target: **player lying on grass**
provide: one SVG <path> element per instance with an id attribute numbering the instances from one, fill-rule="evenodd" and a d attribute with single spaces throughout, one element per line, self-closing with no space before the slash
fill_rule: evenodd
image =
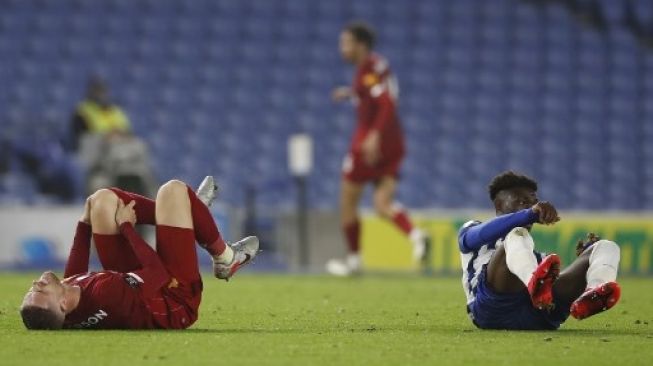
<path id="1" fill-rule="evenodd" d="M 176 329 L 187 328 L 197 320 L 202 288 L 195 245 L 196 241 L 213 257 L 214 276 L 227 280 L 241 267 L 249 262 L 258 253 L 258 238 L 250 237 L 228 246 L 221 237 L 208 208 L 214 198 L 216 188 L 212 177 L 206 177 L 196 194 L 183 182 L 173 180 L 161 186 L 154 200 L 114 188 L 99 190 L 87 199 L 84 213 L 79 221 L 62 282 L 51 272 L 46 272 L 34 282 L 23 300 L 20 311 L 24 324 L 29 329 L 106 328 L 149 329 L 153 328 Z M 156 225 L 156 251 L 149 247 L 133 228 L 135 224 Z M 105 270 L 98 272 L 88 272 L 91 236 L 94 240 L 99 260 Z"/>
<path id="2" fill-rule="evenodd" d="M 497 214 L 496 218 L 486 222 L 470 221 L 463 226 L 459 234 L 459 245 L 463 270 L 463 285 L 467 298 L 467 311 L 476 327 L 487 329 L 507 329 L 538 330 L 557 329 L 571 315 L 578 319 L 583 319 L 613 307 L 620 299 L 620 288 L 615 281 L 620 258 L 620 249 L 614 242 L 600 239 L 591 233 L 577 248 L 577 258 L 564 270 L 560 272 L 560 259 L 555 253 L 547 256 L 534 250 L 534 243 L 529 231 L 534 223 L 552 225 L 559 221 L 558 213 L 552 204 L 537 199 L 537 182 L 528 177 L 509 171 L 496 176 L 489 185 L 489 192 Z"/>

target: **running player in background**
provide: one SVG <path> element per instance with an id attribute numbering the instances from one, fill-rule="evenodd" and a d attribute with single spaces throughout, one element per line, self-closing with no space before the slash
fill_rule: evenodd
<path id="1" fill-rule="evenodd" d="M 365 185 L 371 182 L 374 186 L 374 208 L 380 216 L 390 221 L 410 239 L 413 245 L 413 256 L 416 261 L 426 260 L 430 240 L 423 232 L 414 226 L 404 209 L 394 201 L 400 167 L 404 154 L 404 140 L 397 111 L 398 86 L 386 60 L 381 56 L 373 52 L 375 41 L 374 31 L 366 24 L 357 22 L 346 26 L 340 35 L 340 51 L 344 60 L 357 68 L 353 85 L 336 88 L 331 95 L 336 102 L 351 100 L 357 107 L 357 125 L 349 151 L 343 163 L 343 175 L 341 185 L 340 212 L 342 225 L 349 253 L 345 260 L 332 260 L 327 263 L 327 270 L 334 275 L 349 275 L 361 271 L 360 245 L 360 221 L 358 213 L 358 207 Z"/>
<path id="2" fill-rule="evenodd" d="M 62 281 L 49 271 L 33 282 L 21 305 L 20 312 L 27 329 L 89 328 L 104 329 L 180 329 L 189 327 L 197 320 L 202 290 L 202 285 L 195 246 L 196 240 L 213 258 L 214 275 L 218 278 L 228 280 L 239 268 L 248 263 L 257 254 L 259 243 L 255 237 L 249 237 L 228 246 L 221 237 L 208 207 L 214 198 L 216 188 L 212 177 L 208 176 L 195 194 L 186 184 L 179 181 L 171 181 L 160 187 L 155 201 L 148 198 L 114 188 L 99 190 L 87 199 L 84 214 L 80 218 Z M 134 230 L 134 224 L 156 225 L 156 252 Z M 99 260 L 105 270 L 98 272 L 88 272 L 91 236 L 94 240 Z"/>
<path id="3" fill-rule="evenodd" d="M 590 233 L 585 241 L 579 241 L 576 252 L 578 257 L 564 270 L 560 272 L 560 258 L 555 254 L 546 255 L 536 251 L 530 231 L 533 224 L 553 225 L 560 220 L 556 208 L 550 203 L 537 198 L 537 183 L 529 177 L 509 171 L 496 176 L 489 185 L 490 197 L 494 204 L 497 217 L 486 222 L 470 221 L 463 226 L 459 234 L 459 245 L 463 271 L 462 284 L 467 297 L 467 312 L 476 327 L 487 329 L 540 330 L 557 329 L 571 315 L 578 319 L 583 319 L 613 307 L 620 299 L 620 288 L 616 281 L 621 249 L 614 242 L 602 239 Z"/>

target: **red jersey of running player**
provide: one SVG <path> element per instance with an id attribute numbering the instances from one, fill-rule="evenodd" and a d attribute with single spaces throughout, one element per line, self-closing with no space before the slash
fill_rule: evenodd
<path id="1" fill-rule="evenodd" d="M 135 252 L 141 267 L 126 273 L 108 270 L 97 272 L 86 272 L 88 265 L 88 244 L 90 237 L 80 240 L 78 245 L 84 250 L 72 250 L 63 283 L 80 286 L 81 294 L 78 306 L 65 317 L 64 328 L 121 329 L 184 329 L 193 324 L 198 318 L 198 310 L 201 299 L 202 283 L 199 277 L 194 282 L 178 281 L 169 274 L 157 254 L 140 238 L 131 225 L 123 224 L 120 229 Z M 80 235 L 90 235 L 90 228 L 80 223 L 78 229 Z"/>
<path id="2" fill-rule="evenodd" d="M 398 178 L 399 168 L 405 152 L 404 139 L 397 112 L 398 85 L 386 59 L 379 55 L 373 53 L 357 69 L 353 85 L 353 89 L 357 106 L 357 126 L 354 134 L 349 152 L 343 164 L 343 174 L 346 179 L 355 182 L 375 181 L 385 176 L 390 176 Z M 379 131 L 381 138 L 381 157 L 375 165 L 368 165 L 364 160 L 361 150 L 361 146 L 368 133 L 374 129 Z"/>

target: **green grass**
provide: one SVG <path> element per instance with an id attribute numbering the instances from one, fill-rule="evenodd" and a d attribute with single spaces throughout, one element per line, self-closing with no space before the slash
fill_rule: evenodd
<path id="1" fill-rule="evenodd" d="M 581 322 L 571 319 L 557 332 L 535 332 L 482 331 L 474 328 L 467 318 L 464 309 L 464 296 L 457 278 L 429 278 L 405 276 L 373 276 L 355 279 L 340 279 L 318 276 L 242 275 L 228 283 L 214 281 L 207 278 L 199 321 L 190 329 L 183 331 L 88 331 L 30 332 L 24 330 L 16 309 L 32 275 L 0 274 L 0 365 L 116 365 L 127 366 L 143 364 L 204 365 L 354 365 L 458 364 L 553 365 L 649 365 L 653 364 L 653 281 L 649 279 L 627 279 L 622 281 L 623 295 L 621 303 L 609 312 Z"/>

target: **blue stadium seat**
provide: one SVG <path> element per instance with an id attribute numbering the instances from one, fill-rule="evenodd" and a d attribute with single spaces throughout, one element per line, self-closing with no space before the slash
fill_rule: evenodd
<path id="1" fill-rule="evenodd" d="M 128 110 L 136 132 L 150 144 L 159 179 L 179 177 L 198 181 L 207 168 L 216 170 L 224 181 L 225 199 L 233 205 L 243 204 L 243 185 L 252 184 L 265 191 L 260 201 L 273 207 L 292 207 L 295 193 L 286 171 L 285 141 L 290 134 L 305 131 L 314 136 L 316 155 L 320 160 L 311 179 L 310 200 L 315 207 L 334 208 L 337 202 L 340 163 L 355 124 L 355 112 L 350 105 L 334 105 L 328 98 L 332 87 L 350 82 L 352 74 L 337 54 L 338 33 L 348 19 L 362 18 L 378 27 L 380 52 L 388 58 L 401 84 L 400 111 L 408 146 L 399 193 L 402 200 L 416 207 L 487 207 L 484 185 L 500 169 L 521 169 L 541 179 L 542 195 L 569 209 L 636 209 L 653 207 L 653 149 L 645 142 L 653 139 L 653 107 L 647 102 L 653 95 L 653 58 L 623 24 L 626 0 L 598 0 L 610 27 L 605 34 L 580 26 L 563 5 L 534 6 L 528 2 L 455 0 L 377 1 L 330 1 L 272 0 L 238 1 L 110 0 L 100 3 L 80 1 L 6 0 L 0 15 L 0 79 L 6 87 L 0 88 L 0 117 L 3 139 L 30 132 L 66 134 L 69 115 L 83 93 L 88 74 L 99 73 L 109 80 L 116 99 Z M 11 176 L 0 191 L 1 203 L 12 197 L 27 202 L 39 201 L 34 187 L 20 191 L 15 184 L 26 177 Z M 637 18 L 648 24 L 653 17 L 653 6 L 644 1 L 634 3 Z M 639 159 L 642 172 L 630 175 Z M 607 196 L 607 204 L 595 198 Z"/>

